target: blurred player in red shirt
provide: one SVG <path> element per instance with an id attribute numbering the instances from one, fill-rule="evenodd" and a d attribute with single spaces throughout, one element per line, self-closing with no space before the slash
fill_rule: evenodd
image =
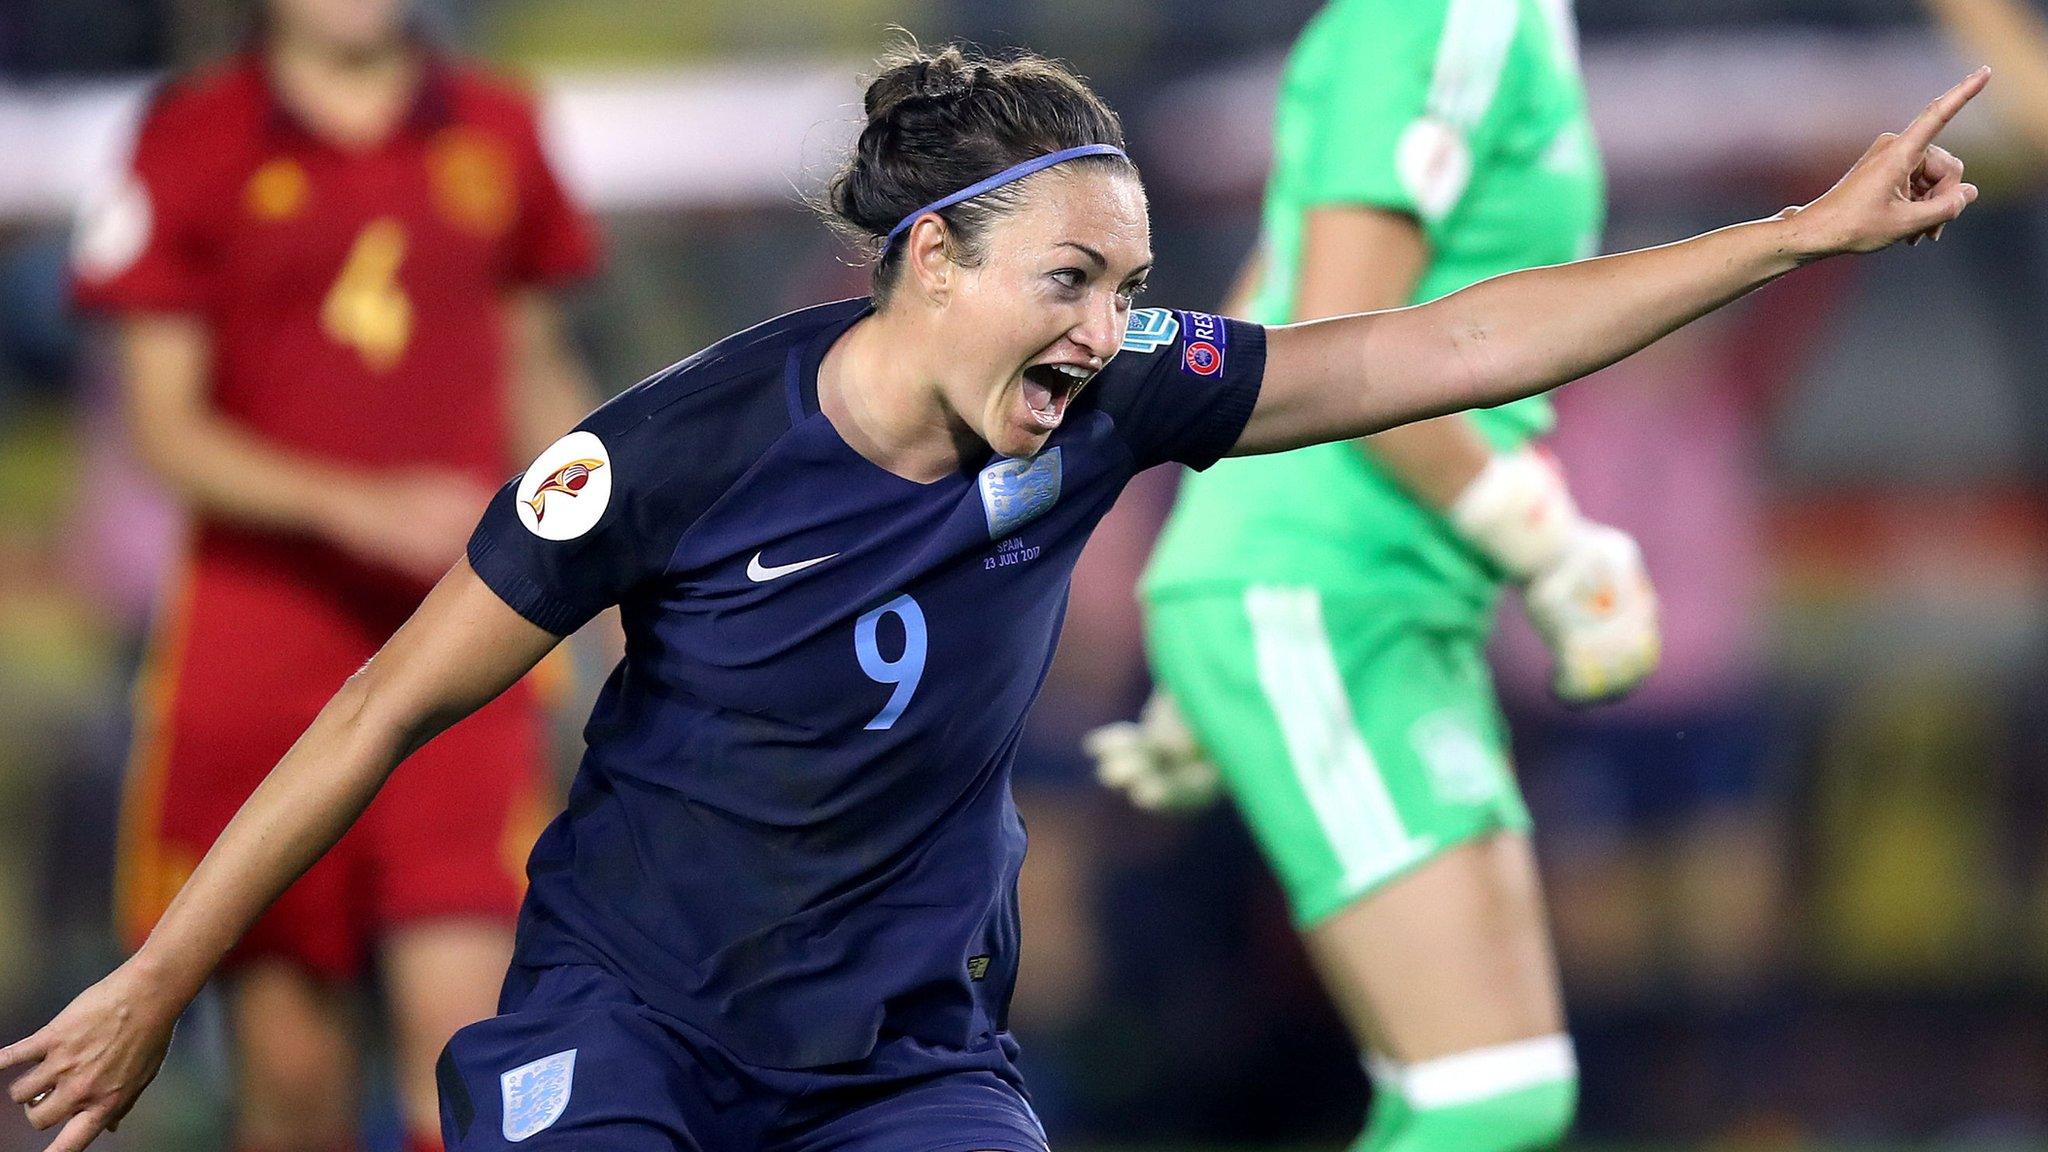
<path id="1" fill-rule="evenodd" d="M 594 398 L 565 346 L 549 288 L 594 270 L 594 232 L 549 171 L 528 96 L 438 54 L 414 37 L 403 0 L 266 0 L 257 37 L 243 54 L 163 88 L 144 117 L 127 180 L 81 220 L 73 285 L 80 305 L 114 314 L 137 446 L 192 509 L 192 543 L 160 611 L 155 645 L 138 694 L 137 727 L 117 881 L 117 913 L 127 946 L 136 947 L 228 819 L 346 677 L 377 649 L 455 559 L 493 488 L 581 416 Z M 455 1028 L 493 1013 L 522 888 L 521 863 L 547 815 L 540 715 L 526 690 L 511 692 L 414 754 L 356 827 L 269 912 L 234 954 L 225 987 L 236 1058 L 236 1144 L 249 1152 L 325 1152 L 353 1147 L 359 1081 L 350 988 L 372 965 L 387 1005 L 410 1149 L 439 1149 L 433 1061 Z"/>

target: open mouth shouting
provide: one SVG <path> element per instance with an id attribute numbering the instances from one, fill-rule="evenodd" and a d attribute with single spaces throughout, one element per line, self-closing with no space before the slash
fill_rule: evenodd
<path id="1" fill-rule="evenodd" d="M 1058 427 L 1071 400 L 1095 374 L 1095 369 L 1072 363 L 1046 363 L 1027 367 L 1022 374 L 1022 397 L 1032 420 L 1039 429 L 1050 431 Z"/>

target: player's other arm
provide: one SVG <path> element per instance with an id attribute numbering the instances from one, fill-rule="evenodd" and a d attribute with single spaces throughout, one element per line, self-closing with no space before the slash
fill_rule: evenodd
<path id="1" fill-rule="evenodd" d="M 235 941 L 273 900 L 343 835 L 405 756 L 512 685 L 560 640 L 522 617 L 486 586 L 464 562 L 448 574 L 382 650 L 338 692 L 230 822 L 137 953 L 33 1035 L 0 1051 L 0 1069 L 24 1068 L 9 1090 L 38 1130 L 63 1125 L 52 1152 L 75 1152 L 121 1118 L 154 1075 L 167 1049 L 173 1023 Z"/>
<path id="2" fill-rule="evenodd" d="M 1366 435 L 1414 421 L 1531 396 L 1609 365 L 1683 325 L 1808 262 L 1844 253 L 1873 251 L 1905 239 L 1931 234 L 1960 214 L 1976 195 L 1958 159 L 1932 144 L 1937 133 L 1989 80 L 1988 68 L 1975 73 L 1931 104 L 1902 134 L 1881 136 L 1833 188 L 1805 207 L 1664 246 L 1495 277 L 1425 305 L 1275 328 L 1268 335 L 1266 369 L 1256 409 L 1232 452 L 1259 453 Z"/>
<path id="3" fill-rule="evenodd" d="M 207 323 L 194 313 L 132 311 L 122 313 L 116 323 L 129 421 L 136 446 L 144 461 L 194 509 L 209 516 L 278 532 L 316 537 L 420 579 L 436 578 L 452 563 L 488 492 L 456 473 L 430 469 L 375 476 L 330 464 L 275 446 L 225 418 L 212 403 L 213 346 Z"/>

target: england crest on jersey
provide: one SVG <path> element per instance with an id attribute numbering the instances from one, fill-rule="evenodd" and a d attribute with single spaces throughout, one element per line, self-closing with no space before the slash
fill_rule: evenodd
<path id="1" fill-rule="evenodd" d="M 500 1074 L 503 1109 L 502 1133 L 508 1142 L 521 1142 L 550 1127 L 561 1117 L 571 1098 L 577 1048 L 542 1058 Z"/>
<path id="2" fill-rule="evenodd" d="M 990 538 L 999 541 L 1018 528 L 1042 515 L 1057 502 L 1061 490 L 1062 468 L 1060 447 L 1053 447 L 1030 458 L 1008 458 L 988 466 L 980 473 L 979 482 Z"/>
<path id="3" fill-rule="evenodd" d="M 1179 330 L 1179 321 L 1173 311 L 1161 308 L 1134 309 L 1129 315 L 1122 349 L 1139 353 L 1151 353 L 1172 342 Z"/>

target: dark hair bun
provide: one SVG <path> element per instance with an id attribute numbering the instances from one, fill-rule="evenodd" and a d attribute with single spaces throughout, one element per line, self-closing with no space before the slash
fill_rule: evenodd
<path id="1" fill-rule="evenodd" d="M 885 58 L 885 64 L 894 59 L 894 63 L 876 76 L 867 89 L 864 102 L 865 112 L 870 121 L 889 118 L 907 100 L 942 100 L 966 96 L 986 74 L 985 65 L 967 58 L 957 46 L 948 46 L 932 57 L 919 53 L 905 58 Z"/>
<path id="2" fill-rule="evenodd" d="M 995 58 L 955 44 L 929 53 L 910 40 L 878 61 L 880 70 L 867 87 L 864 104 L 867 120 L 853 154 L 831 181 L 821 208 L 835 227 L 878 252 L 880 239 L 909 213 L 1018 163 L 1052 152 L 1088 144 L 1124 145 L 1117 115 L 1076 75 L 1060 63 L 1023 51 Z M 942 213 L 965 252 L 971 253 L 985 224 L 1011 200 L 1000 190 L 947 209 Z M 884 296 L 893 253 L 886 253 L 876 268 L 876 296 Z M 1125 163 L 1112 157 L 1092 162 Z"/>

